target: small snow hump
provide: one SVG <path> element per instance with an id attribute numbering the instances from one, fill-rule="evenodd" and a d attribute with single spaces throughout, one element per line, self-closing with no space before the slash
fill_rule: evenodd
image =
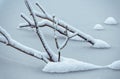
<path id="1" fill-rule="evenodd" d="M 118 24 L 117 20 L 113 17 L 109 17 L 103 22 L 106 24 L 115 25 L 113 24 Z"/>
<path id="2" fill-rule="evenodd" d="M 100 24 L 96 24 L 93 29 L 98 30 L 103 30 L 105 28 Z"/>
<path id="3" fill-rule="evenodd" d="M 117 70 L 120 70 L 120 60 L 116 60 L 118 61 L 115 61 L 111 64 L 107 66 L 111 69 Z"/>

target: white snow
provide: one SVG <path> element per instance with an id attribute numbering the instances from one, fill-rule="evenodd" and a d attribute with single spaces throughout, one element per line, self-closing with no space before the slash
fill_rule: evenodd
<path id="1" fill-rule="evenodd" d="M 105 28 L 100 24 L 96 24 L 93 29 L 98 30 L 103 30 Z"/>
<path id="2" fill-rule="evenodd" d="M 118 24 L 117 20 L 113 17 L 109 17 L 103 22 L 106 24 Z"/>
<path id="3" fill-rule="evenodd" d="M 74 59 L 64 58 L 63 61 L 59 62 L 49 62 L 43 69 L 44 72 L 49 72 L 53 73 L 51 72 L 58 73 L 62 73 L 76 71 L 81 71 L 92 70 L 101 68 L 101 66 L 99 66 L 92 64 L 80 61 Z"/>
<path id="4" fill-rule="evenodd" d="M 109 44 L 102 40 L 96 39 L 95 40 L 95 44 L 92 46 L 95 48 L 110 48 L 111 46 Z"/>
<path id="5" fill-rule="evenodd" d="M 109 68 L 117 70 L 120 70 L 120 60 L 116 60 L 118 61 L 114 61 L 112 64 L 108 65 Z"/>

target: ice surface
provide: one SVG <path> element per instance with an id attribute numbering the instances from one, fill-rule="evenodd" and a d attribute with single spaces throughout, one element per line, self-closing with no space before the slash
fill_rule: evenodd
<path id="1" fill-rule="evenodd" d="M 44 72 L 52 72 L 61 73 L 66 72 L 79 71 L 83 71 L 97 69 L 101 67 L 102 66 L 99 66 L 92 64 L 80 61 L 73 59 L 65 58 L 63 61 L 59 62 L 49 62 L 43 69 Z"/>
<path id="2" fill-rule="evenodd" d="M 95 48 L 110 48 L 111 46 L 109 44 L 102 40 L 96 39 L 95 40 L 95 44 L 92 46 Z"/>
<path id="3" fill-rule="evenodd" d="M 113 17 L 109 17 L 103 22 L 106 24 L 118 24 L 117 20 Z"/>
<path id="4" fill-rule="evenodd" d="M 93 29 L 98 30 L 103 30 L 105 28 L 100 24 L 96 24 Z"/>

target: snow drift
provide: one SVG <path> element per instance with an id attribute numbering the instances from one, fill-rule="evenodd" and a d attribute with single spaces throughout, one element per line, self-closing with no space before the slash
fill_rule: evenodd
<path id="1" fill-rule="evenodd" d="M 80 71 L 86 71 L 90 70 L 88 71 L 92 70 L 101 69 L 106 69 L 104 68 L 108 69 L 107 68 L 115 70 L 120 70 L 120 60 L 116 61 L 109 65 L 103 66 L 96 65 L 89 63 L 84 62 L 69 58 L 64 58 L 64 60 L 60 62 L 50 62 L 46 65 L 45 66 L 43 69 L 44 72 L 55 73 L 63 73 L 67 72 Z"/>
<path id="2" fill-rule="evenodd" d="M 108 65 L 108 68 L 116 70 L 120 70 L 120 60 L 116 61 L 115 60 L 112 64 Z"/>
<path id="3" fill-rule="evenodd" d="M 110 48 L 111 46 L 107 43 L 104 41 L 97 39 L 95 39 L 95 44 L 92 46 L 95 48 Z"/>
<path id="4" fill-rule="evenodd" d="M 49 62 L 43 69 L 44 72 L 49 72 L 62 73 L 66 72 L 79 71 L 84 71 L 98 69 L 102 66 L 99 66 L 92 64 L 80 61 L 74 59 L 66 58 L 62 61 L 60 62 Z"/>

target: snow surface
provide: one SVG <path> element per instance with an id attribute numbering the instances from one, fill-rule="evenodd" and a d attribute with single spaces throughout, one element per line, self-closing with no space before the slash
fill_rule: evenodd
<path id="1" fill-rule="evenodd" d="M 98 69 L 102 66 L 99 66 L 92 64 L 80 61 L 74 59 L 64 58 L 64 60 L 60 62 L 49 62 L 43 69 L 44 72 L 53 72 L 60 73 L 67 72 L 78 71 L 82 71 L 91 70 Z"/>
<path id="2" fill-rule="evenodd" d="M 69 23 L 77 26 L 74 26 L 89 34 L 97 38 L 104 40 L 109 43 L 112 47 L 109 49 L 93 49 L 89 48 L 89 44 L 85 42 L 81 42 L 79 43 L 74 41 L 70 41 L 70 42 L 66 49 L 65 48 L 61 56 L 68 56 L 75 59 L 82 61 L 86 61 L 90 63 L 102 65 L 106 65 L 111 63 L 117 59 L 119 59 L 120 61 L 120 52 L 119 54 L 120 48 L 120 38 L 119 36 L 120 32 L 119 25 L 115 25 L 119 27 L 111 27 L 107 28 L 107 30 L 99 32 L 93 30 L 91 25 L 93 25 L 98 22 L 103 21 L 103 18 L 109 15 L 118 17 L 120 12 L 120 4 L 119 6 L 120 0 L 116 0 L 116 2 L 111 1 L 99 0 L 94 0 L 94 2 L 87 0 L 81 1 L 83 0 L 75 0 L 77 1 L 71 0 L 44 0 L 40 2 L 45 8 L 46 10 L 52 14 L 53 12 L 60 16 Z M 42 72 L 41 69 L 44 67 L 45 63 L 34 58 L 26 55 L 22 54 L 15 50 L 2 44 L 0 44 L 0 79 L 27 79 L 25 78 L 34 79 L 81 79 L 120 79 L 120 71 L 111 70 L 111 69 L 88 71 L 84 72 L 77 72 L 62 74 L 50 74 Z M 24 4 L 24 0 L 4 0 L 5 4 L 1 7 L 0 21 L 0 25 L 2 25 L 12 36 L 15 39 L 23 44 L 42 51 L 42 47 L 38 40 L 36 36 L 33 32 L 21 30 L 17 30 L 16 27 L 21 21 L 20 13 L 25 11 L 26 11 L 26 8 Z M 46 37 L 48 42 L 51 46 L 54 49 L 51 35 L 52 33 L 48 30 L 45 29 L 44 33 Z M 17 63 L 10 61 L 10 59 L 15 60 Z M 67 6 L 66 8 L 66 3 L 69 1 L 68 7 Z M 35 1 L 31 0 L 30 1 L 34 3 Z M 78 8 L 79 6 L 79 10 L 74 8 Z M 75 11 L 71 11 L 72 8 Z M 9 58 L 6 61 L 5 58 Z M 71 9 L 68 9 L 69 6 Z M 15 7 L 19 7 L 19 9 L 17 8 Z M 10 8 L 10 10 L 6 9 Z M 118 20 L 120 20 L 119 17 Z M 63 4 L 62 6 L 60 5 Z M 91 5 L 86 5 L 89 4 Z M 57 7 L 55 6 L 58 5 Z M 75 6 L 70 6 L 73 5 Z M 82 8 L 84 7 L 85 9 Z M 111 9 L 109 8 L 112 7 Z M 103 12 L 105 13 L 100 13 Z M 103 25 L 106 26 L 108 25 Z"/>
<path id="3" fill-rule="evenodd" d="M 97 39 L 95 39 L 95 44 L 92 46 L 95 48 L 110 48 L 111 46 L 107 43 L 104 41 Z"/>
<path id="4" fill-rule="evenodd" d="M 98 30 L 103 30 L 105 28 L 100 24 L 96 24 L 93 29 Z"/>
<path id="5" fill-rule="evenodd" d="M 109 17 L 103 22 L 106 24 L 118 24 L 117 20 L 113 17 Z"/>

